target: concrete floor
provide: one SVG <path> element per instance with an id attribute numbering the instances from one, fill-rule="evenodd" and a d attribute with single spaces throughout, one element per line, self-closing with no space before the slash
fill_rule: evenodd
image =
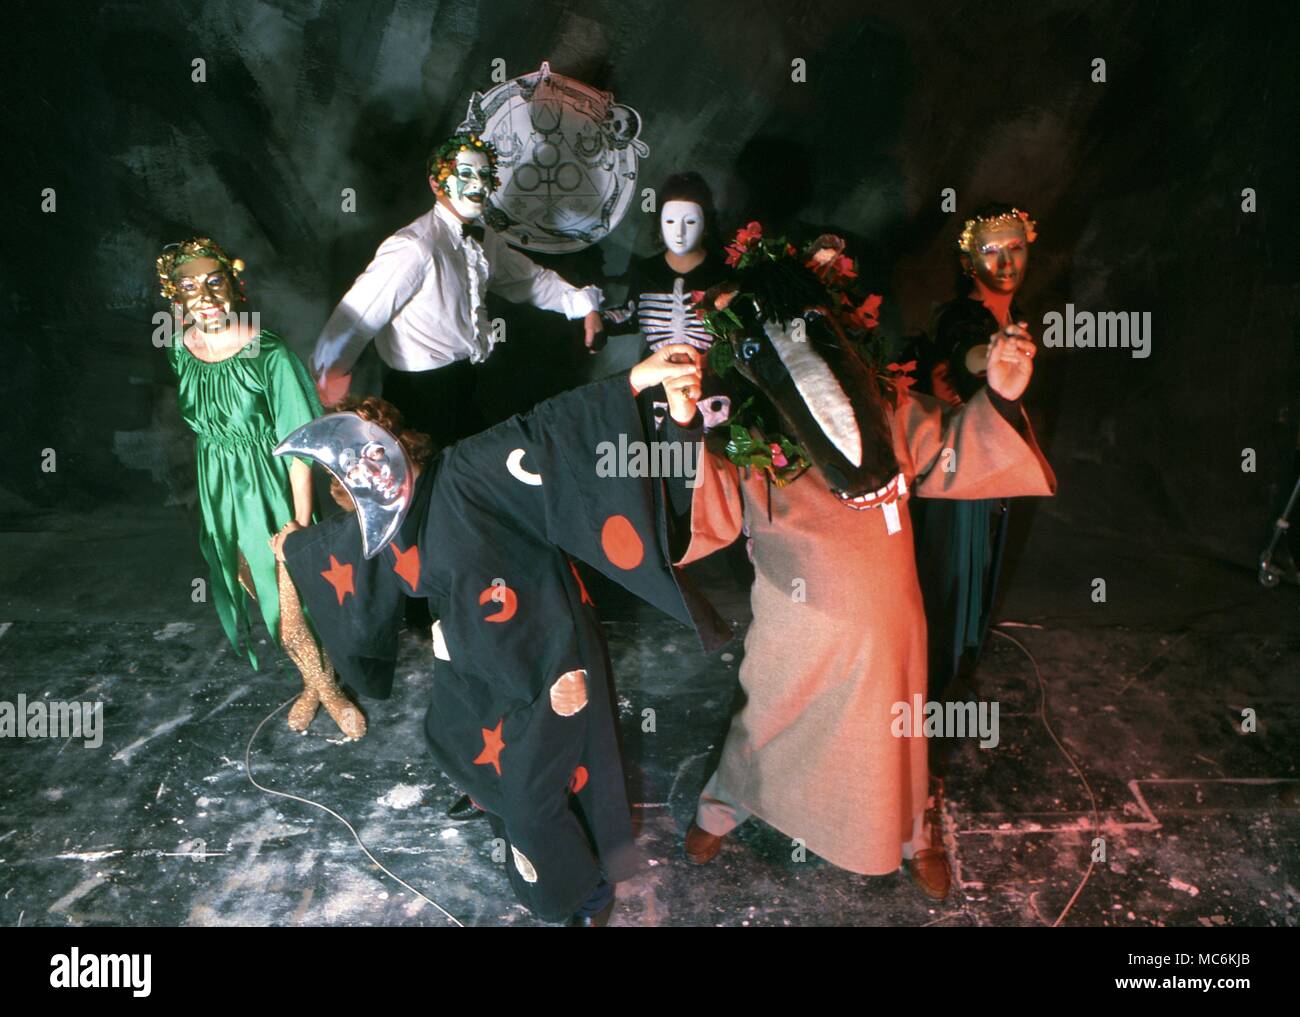
<path id="1" fill-rule="evenodd" d="M 957 885 L 942 906 L 926 901 L 904 873 L 870 878 L 845 873 L 813 857 L 795 862 L 789 839 L 758 821 L 743 826 L 708 867 L 692 867 L 681 855 L 680 838 L 726 730 L 741 646 L 706 659 L 687 629 L 592 586 L 606 623 L 619 689 L 628 775 L 646 868 L 619 889 L 614 925 L 1034 925 L 1055 922 L 1087 876 L 1063 923 L 1071 925 L 1297 925 L 1300 906 L 1300 705 L 1300 594 L 1294 586 L 1264 591 L 1251 572 L 1118 536 L 1089 536 L 1042 511 L 1009 577 L 998 616 L 1038 664 L 1008 640 L 993 635 L 976 679 L 979 696 L 1000 702 L 1001 743 L 993 750 L 962 741 L 947 766 L 945 824 Z M 36 516 L 0 536 L 0 699 L 103 700 L 103 747 L 44 739 L 0 739 L 0 925 L 446 925 L 446 918 L 370 864 L 340 821 L 306 805 L 267 795 L 248 783 L 243 759 L 253 731 L 298 685 L 291 667 L 268 652 L 260 674 L 232 655 L 209 605 L 190 602 L 191 578 L 205 574 L 189 519 L 177 508 L 94 517 Z M 428 760 L 419 731 L 431 671 L 416 637 L 406 636 L 393 699 L 367 706 L 372 732 L 359 743 L 343 743 L 323 712 L 305 738 L 287 731 L 282 712 L 264 726 L 252 747 L 253 774 L 264 785 L 317 800 L 343 814 L 382 863 L 469 925 L 537 924 L 514 900 L 485 823 L 454 824 L 442 814 L 455 792 Z M 724 568 L 703 576 L 740 633 L 747 622 L 745 599 Z M 1093 800 L 1039 715 L 1043 689 L 1050 726 L 1088 779 L 1107 856 L 1088 871 L 1095 833 Z M 1089 599 L 1095 577 L 1107 578 L 1107 604 Z M 1247 707 L 1258 717 L 1254 734 L 1238 730 Z M 656 710 L 655 733 L 640 730 L 645 708 Z"/>

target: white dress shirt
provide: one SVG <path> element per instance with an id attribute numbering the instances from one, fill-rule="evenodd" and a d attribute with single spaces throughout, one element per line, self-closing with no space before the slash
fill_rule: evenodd
<path id="1" fill-rule="evenodd" d="M 577 319 L 599 308 L 603 297 L 598 287 L 575 288 L 552 270 L 543 268 L 512 248 L 492 229 L 484 226 L 484 242 L 463 236 L 461 219 L 439 202 L 430 211 L 386 239 L 330 317 L 311 356 L 311 370 L 320 383 L 328 375 L 348 374 L 372 336 L 381 359 L 394 369 L 410 372 L 436 369 L 465 358 L 477 363 L 487 358 L 496 339 L 483 305 L 488 288 L 512 301 L 529 303 Z"/>

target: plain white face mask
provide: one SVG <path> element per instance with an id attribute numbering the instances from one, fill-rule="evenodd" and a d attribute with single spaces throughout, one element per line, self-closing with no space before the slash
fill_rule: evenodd
<path id="1" fill-rule="evenodd" d="M 689 254 L 699 249 L 703 241 L 704 223 L 703 209 L 698 203 L 684 200 L 670 200 L 662 205 L 660 218 L 662 238 L 668 250 L 677 255 Z"/>

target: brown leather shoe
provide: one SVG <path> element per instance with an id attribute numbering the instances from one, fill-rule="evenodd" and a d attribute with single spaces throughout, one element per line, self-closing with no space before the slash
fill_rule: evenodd
<path id="1" fill-rule="evenodd" d="M 914 882 L 927 896 L 936 901 L 943 901 L 948 895 L 952 883 L 945 850 L 941 847 L 930 847 L 917 852 L 907 864 Z"/>
<path id="2" fill-rule="evenodd" d="M 685 839 L 684 848 L 688 860 L 697 865 L 706 864 L 714 858 L 720 850 L 723 838 L 705 831 L 693 821 L 689 828 Z"/>

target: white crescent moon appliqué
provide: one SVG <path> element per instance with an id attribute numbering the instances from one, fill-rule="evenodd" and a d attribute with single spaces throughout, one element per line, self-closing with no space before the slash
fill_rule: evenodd
<path id="1" fill-rule="evenodd" d="M 523 467 L 522 461 L 527 451 L 518 447 L 508 455 L 506 463 L 509 473 L 516 479 L 525 484 L 532 486 L 541 486 L 543 482 L 540 474 L 530 472 Z"/>

